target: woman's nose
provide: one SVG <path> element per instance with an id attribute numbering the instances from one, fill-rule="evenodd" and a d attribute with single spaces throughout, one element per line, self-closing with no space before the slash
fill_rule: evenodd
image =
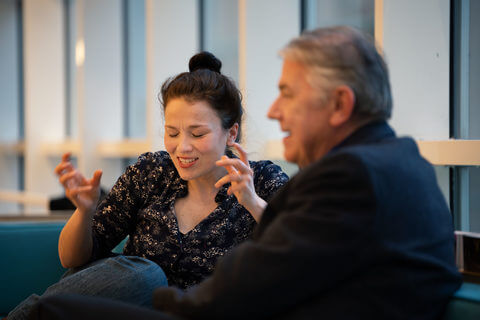
<path id="1" fill-rule="evenodd" d="M 181 136 L 178 147 L 179 151 L 186 152 L 190 151 L 193 149 L 191 143 L 190 139 L 188 137 L 184 136 L 182 138 Z"/>

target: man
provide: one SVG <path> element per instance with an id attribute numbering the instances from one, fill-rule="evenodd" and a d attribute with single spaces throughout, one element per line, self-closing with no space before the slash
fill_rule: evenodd
<path id="1" fill-rule="evenodd" d="M 359 32 L 346 26 L 309 31 L 290 42 L 281 52 L 284 62 L 279 84 L 280 94 L 267 113 L 270 118 L 278 120 L 286 136 L 283 140 L 286 160 L 299 164 L 301 170 L 269 203 L 258 226 L 253 240 L 242 244 L 219 261 L 212 276 L 199 285 L 184 292 L 174 288 L 158 288 L 153 297 L 155 307 L 173 316 L 190 319 L 310 319 L 314 318 L 337 319 L 436 319 L 440 317 L 450 297 L 459 286 L 461 280 L 454 264 L 452 217 L 437 184 L 432 166 L 420 156 L 415 142 L 409 138 L 397 138 L 386 122 L 391 115 L 392 103 L 387 67 L 372 42 Z M 129 313 L 140 315 L 127 306 L 113 302 L 102 308 L 95 308 L 90 299 L 72 298 L 46 300 L 39 309 L 57 315 L 74 315 L 82 310 L 95 314 L 95 310 L 110 311 L 117 319 Z M 140 314 L 148 319 L 168 317 L 158 312 L 146 311 Z"/>

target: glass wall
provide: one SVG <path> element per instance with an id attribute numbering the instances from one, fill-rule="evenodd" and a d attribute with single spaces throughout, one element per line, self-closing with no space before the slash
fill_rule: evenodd
<path id="1" fill-rule="evenodd" d="M 348 25 L 359 29 L 372 35 L 374 35 L 374 10 L 375 0 L 306 0 L 303 9 L 304 10 L 305 24 L 306 29 L 312 29 L 318 27 L 323 27 L 339 25 Z"/>
<path id="2" fill-rule="evenodd" d="M 22 149 L 23 151 L 22 139 L 24 135 L 23 120 L 23 99 L 22 42 L 21 2 L 17 0 L 0 1 L 0 189 L 11 190 L 17 191 L 23 189 L 23 162 Z M 17 204 L 0 201 L 0 213 L 13 214 L 19 212 L 20 208 Z"/>
<path id="3" fill-rule="evenodd" d="M 3 191 L 23 191 L 48 197 L 60 195 L 62 191 L 52 171 L 62 153 L 71 150 L 78 166 L 89 176 L 97 168 L 105 169 L 103 184 L 108 190 L 129 163 L 144 151 L 161 149 L 163 137 L 162 112 L 157 97 L 160 86 L 167 77 L 187 70 L 189 57 L 199 50 L 210 50 L 223 61 L 222 72 L 233 79 L 244 93 L 245 119 L 244 142 L 251 159 L 272 158 L 293 175 L 298 168 L 283 162 L 278 124 L 266 119 L 266 111 L 277 95 L 277 82 L 282 64 L 277 54 L 280 48 L 304 29 L 345 24 L 359 28 L 373 35 L 380 24 L 375 14 L 375 4 L 384 3 L 388 19 L 397 14 L 393 8 L 403 2 L 366 0 L 216 0 L 89 0 L 37 1 L 1 0 L 0 5 L 0 198 Z M 452 62 L 451 68 L 463 79 L 460 83 L 452 79 L 454 93 L 462 97 L 462 103 L 451 102 L 452 137 L 466 139 L 480 139 L 480 117 L 478 79 L 480 72 L 480 37 L 479 1 L 461 1 L 469 5 L 461 17 L 468 13 L 468 27 L 463 26 L 456 33 L 468 37 L 468 65 Z M 480 170 L 476 167 L 437 166 L 436 171 L 446 197 L 450 198 L 457 220 L 457 228 L 463 228 L 459 221 L 466 220 L 465 229 L 480 232 Z M 21 212 L 23 208 L 0 199 L 0 214 Z M 421 119 L 421 124 L 412 129 L 414 137 L 418 126 L 427 131 L 436 125 Z M 42 58 L 49 75 L 33 68 Z M 415 52 L 402 52 L 402 48 L 395 48 L 396 60 Z M 394 61 L 390 68 L 399 74 L 406 71 Z M 424 106 L 423 114 L 431 114 L 436 106 Z M 443 1 L 441 10 L 450 10 L 450 5 Z M 396 85 L 397 89 L 407 95 L 410 91 Z M 24 62 L 30 63 L 29 73 L 25 71 Z M 27 118 L 29 127 L 28 135 L 24 129 Z M 37 23 L 26 31 L 22 27 Z M 389 37 L 389 44 L 399 40 Z M 446 136 L 430 137 L 445 140 Z M 408 32 L 401 34 L 408 39 Z M 463 86 L 467 78 L 468 87 Z"/>
<path id="4" fill-rule="evenodd" d="M 470 1 L 469 36 L 469 71 L 468 69 L 469 85 L 468 92 L 469 96 L 468 111 L 467 118 L 468 116 L 468 139 L 480 140 L 480 50 L 480 20 L 480 1 Z M 480 167 L 472 167 L 468 169 L 469 189 L 469 197 L 468 197 L 470 217 L 470 231 L 480 232 Z"/>
<path id="5" fill-rule="evenodd" d="M 460 139 L 467 139 L 480 140 L 480 92 L 478 84 L 480 80 L 480 39 L 478 35 L 480 31 L 480 1 L 458 1 L 454 3 L 452 21 L 454 28 L 454 71 L 453 84 L 454 96 L 452 106 L 452 118 L 453 137 Z M 465 231 L 480 232 L 480 168 L 476 167 L 457 167 L 452 169 L 453 185 L 455 194 L 456 227 Z"/>
<path id="6" fill-rule="evenodd" d="M 470 46 L 469 90 L 469 134 L 471 139 L 480 139 L 480 65 L 480 1 L 470 1 L 470 23 L 469 40 Z M 471 168 L 469 173 L 470 177 L 470 188 L 469 192 L 470 206 L 470 230 L 476 232 L 480 232 L 480 167 Z"/>
<path id="7" fill-rule="evenodd" d="M 124 0 L 123 14 L 124 20 L 124 80 L 125 108 L 126 112 L 125 117 L 124 131 L 125 137 L 132 138 L 146 138 L 146 128 L 145 124 L 146 114 L 146 62 L 145 29 L 145 0 Z"/>
<path id="8" fill-rule="evenodd" d="M 239 68 L 238 61 L 239 57 L 238 53 L 239 39 L 238 0 L 205 0 L 200 2 L 204 8 L 201 8 L 202 18 L 200 22 L 202 25 L 200 30 L 203 34 L 200 35 L 203 40 L 201 49 L 214 53 L 222 62 L 222 73 L 232 78 L 238 85 L 239 77 Z"/>

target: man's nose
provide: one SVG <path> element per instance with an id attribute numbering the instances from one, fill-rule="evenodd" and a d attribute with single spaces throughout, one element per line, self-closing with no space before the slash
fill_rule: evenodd
<path id="1" fill-rule="evenodd" d="M 278 113 L 279 113 L 278 103 L 278 99 L 276 99 L 272 104 L 269 109 L 267 113 L 267 117 L 271 119 L 278 119 L 279 117 Z"/>

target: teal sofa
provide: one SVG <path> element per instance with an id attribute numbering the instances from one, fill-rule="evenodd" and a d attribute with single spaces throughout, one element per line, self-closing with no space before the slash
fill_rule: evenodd
<path id="1" fill-rule="evenodd" d="M 48 286 L 57 281 L 65 271 L 60 264 L 57 251 L 57 243 L 60 232 L 66 221 L 51 222 L 0 222 L 0 317 L 4 316 L 20 302 L 33 293 L 41 294 Z M 480 284 L 464 283 L 460 290 L 456 292 L 446 309 L 444 320 L 480 320 Z M 113 252 L 121 252 L 124 242 L 115 248 Z"/>
<path id="2" fill-rule="evenodd" d="M 480 284 L 464 282 L 462 286 L 455 294 L 448 305 L 444 316 L 444 320 L 480 320 Z"/>
<path id="3" fill-rule="evenodd" d="M 59 234 L 65 223 L 64 221 L 51 222 L 0 222 L 0 315 L 5 315 L 21 301 L 33 293 L 41 294 L 48 286 L 57 281 L 66 270 L 61 266 L 58 256 L 57 245 Z"/>
<path id="4" fill-rule="evenodd" d="M 65 224 L 65 220 L 57 221 L 12 221 L 0 222 L 0 318 L 6 315 L 20 302 L 33 293 L 42 294 L 47 287 L 58 281 L 66 270 L 62 267 L 58 257 L 57 245 L 60 232 Z M 125 240 L 112 251 L 121 254 Z"/>

